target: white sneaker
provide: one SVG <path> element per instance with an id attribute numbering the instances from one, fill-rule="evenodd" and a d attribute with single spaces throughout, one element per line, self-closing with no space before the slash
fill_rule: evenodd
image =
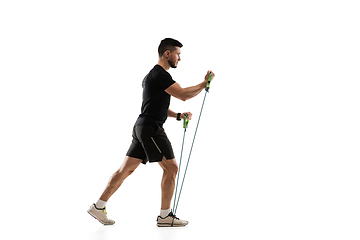
<path id="1" fill-rule="evenodd" d="M 188 221 L 184 220 L 182 220 L 178 218 L 171 212 L 164 218 L 163 218 L 160 216 L 158 216 L 157 221 L 157 226 L 160 227 L 183 227 L 187 225 L 188 223 Z"/>
<path id="2" fill-rule="evenodd" d="M 116 222 L 114 220 L 108 219 L 106 209 L 106 207 L 105 207 L 102 209 L 98 209 L 94 203 L 89 209 L 87 212 L 96 219 L 100 222 L 105 225 L 112 225 Z"/>

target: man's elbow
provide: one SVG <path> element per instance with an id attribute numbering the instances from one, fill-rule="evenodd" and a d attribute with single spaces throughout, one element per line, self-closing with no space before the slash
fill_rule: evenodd
<path id="1" fill-rule="evenodd" d="M 171 95 L 174 97 L 180 100 L 185 101 L 189 99 L 190 98 L 185 97 L 187 96 L 183 94 L 179 94 L 175 95 Z"/>
<path id="2" fill-rule="evenodd" d="M 182 97 L 179 99 L 185 102 L 185 101 L 189 99 L 185 97 Z"/>
<path id="3" fill-rule="evenodd" d="M 184 90 L 183 90 L 180 95 L 179 98 L 181 100 L 185 102 L 185 101 L 189 99 L 188 95 L 187 97 L 187 92 Z"/>

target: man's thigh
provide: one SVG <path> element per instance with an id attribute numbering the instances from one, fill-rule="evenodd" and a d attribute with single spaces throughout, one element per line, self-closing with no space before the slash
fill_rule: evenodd
<path id="1" fill-rule="evenodd" d="M 120 171 L 134 171 L 140 164 L 143 160 L 141 159 L 131 157 L 127 156 L 125 156 L 125 158 L 120 168 Z"/>

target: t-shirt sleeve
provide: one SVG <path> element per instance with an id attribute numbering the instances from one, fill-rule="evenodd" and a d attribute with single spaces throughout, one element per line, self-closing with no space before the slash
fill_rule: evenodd
<path id="1" fill-rule="evenodd" d="M 163 74 L 157 83 L 162 90 L 166 90 L 169 87 L 177 81 L 175 81 L 173 80 L 170 74 L 166 73 L 168 74 Z"/>

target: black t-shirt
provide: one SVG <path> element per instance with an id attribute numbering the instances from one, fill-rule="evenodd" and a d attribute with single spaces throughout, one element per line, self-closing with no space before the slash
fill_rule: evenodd
<path id="1" fill-rule="evenodd" d="M 141 112 L 134 126 L 149 125 L 155 125 L 159 124 L 162 125 L 166 121 L 168 113 L 168 109 L 170 104 L 170 95 L 164 91 L 173 84 L 175 83 L 170 74 L 159 65 L 155 65 L 153 69 L 147 74 L 143 80 L 142 84 L 143 90 L 143 99 L 142 103 Z"/>

